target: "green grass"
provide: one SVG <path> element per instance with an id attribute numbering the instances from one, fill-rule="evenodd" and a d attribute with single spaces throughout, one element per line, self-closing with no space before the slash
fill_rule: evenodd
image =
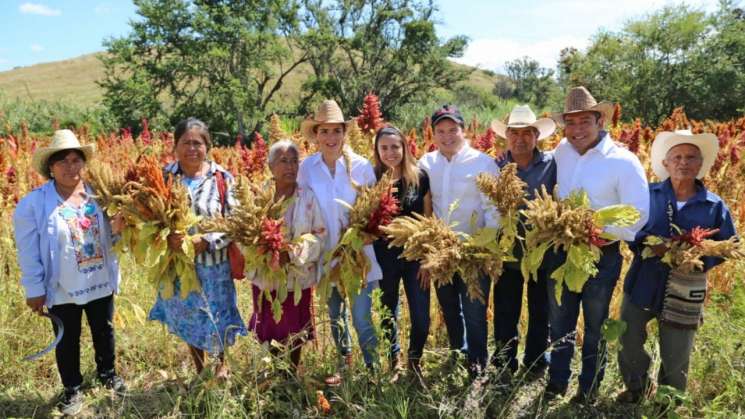
<path id="1" fill-rule="evenodd" d="M 251 337 L 240 338 L 227 354 L 233 377 L 228 384 L 216 383 L 207 372 L 201 377 L 195 375 L 185 345 L 158 324 L 145 320 L 153 298 L 153 289 L 128 260 L 123 265 L 123 291 L 116 301 L 117 364 L 131 391 L 123 398 L 113 397 L 101 388 L 91 386 L 86 389 L 85 415 L 101 417 L 322 417 L 316 402 L 316 392 L 321 390 L 330 401 L 333 417 L 387 418 L 474 417 L 618 417 L 737 417 L 745 414 L 742 392 L 745 384 L 745 288 L 740 280 L 731 294 L 716 294 L 707 310 L 707 320 L 697 337 L 697 346 L 692 358 L 690 391 L 678 409 L 660 413 L 651 402 L 632 408 L 616 405 L 612 400 L 623 387 L 616 366 L 616 346 L 611 342 L 608 373 L 601 388 L 601 397 L 594 407 L 580 407 L 569 404 L 566 399 L 548 403 L 542 400 L 543 380 L 533 383 L 517 382 L 511 387 L 498 386 L 491 370 L 485 379 L 471 383 L 462 365 L 449 362 L 444 325 L 433 302 L 433 322 L 424 360 L 425 390 L 406 378 L 392 384 L 386 361 L 378 372 L 368 373 L 362 365 L 360 353 L 355 352 L 355 364 L 342 387 L 331 389 L 323 385 L 323 378 L 334 370 L 337 359 L 330 336 L 327 317 L 321 306 L 317 306 L 317 340 L 305 346 L 303 360 L 305 374 L 299 379 L 288 374 L 285 359 L 272 357 L 267 346 L 260 345 Z M 46 417 L 55 414 L 54 402 L 60 386 L 52 353 L 35 362 L 20 361 L 24 355 L 39 350 L 52 339 L 51 328 L 47 321 L 32 314 L 25 306 L 13 263 L 0 287 L 0 417 Z M 92 384 L 95 369 L 89 332 L 83 327 L 82 364 L 86 383 Z M 238 283 L 240 307 L 246 321 L 250 312 L 250 289 L 246 283 Z M 403 342 L 407 342 L 408 320 L 404 313 L 402 320 Z M 656 344 L 650 339 L 649 350 L 656 355 Z M 384 345 L 380 345 L 380 354 L 384 357 Z M 575 377 L 569 395 L 574 391 Z M 660 365 L 655 355 L 655 368 Z"/>

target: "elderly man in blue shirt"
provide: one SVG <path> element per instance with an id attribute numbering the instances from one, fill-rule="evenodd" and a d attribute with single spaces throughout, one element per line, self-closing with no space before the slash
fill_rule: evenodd
<path id="1" fill-rule="evenodd" d="M 517 176 L 527 184 L 526 199 L 534 199 L 536 190 L 544 186 L 550 191 L 554 189 L 556 182 L 556 165 L 552 154 L 538 149 L 538 142 L 554 134 L 556 124 L 549 118 L 538 119 L 528 105 L 519 105 L 513 109 L 506 124 L 498 120 L 492 121 L 491 128 L 499 136 L 506 139 L 507 151 L 497 162 L 500 169 L 511 163 L 517 164 Z M 496 344 L 496 352 L 492 358 L 492 362 L 507 378 L 518 370 L 517 350 L 519 341 L 518 326 L 522 307 L 523 283 L 519 260 L 523 255 L 522 245 L 516 244 L 514 248 L 514 255 L 519 261 L 505 263 L 505 269 L 494 287 L 494 336 Z M 547 257 L 538 273 L 538 281 L 528 281 L 527 287 L 528 321 L 523 364 L 531 379 L 540 377 L 548 365 L 548 297 L 546 281 L 550 273 L 546 267 L 550 258 Z M 519 235 L 523 236 L 522 225 Z"/>
<path id="2" fill-rule="evenodd" d="M 627 389 L 618 396 L 618 402 L 637 403 L 647 394 L 651 387 L 648 375 L 651 359 L 644 347 L 647 337 L 647 323 L 657 317 L 659 324 L 659 345 L 662 365 L 658 377 L 658 382 L 685 391 L 690 354 L 692 349 L 696 328 L 700 320 L 700 313 L 694 310 L 695 315 L 688 324 L 681 324 L 679 318 L 673 321 L 665 314 L 680 302 L 667 301 L 666 290 L 671 280 L 671 268 L 660 260 L 667 250 L 665 243 L 652 247 L 655 256 L 646 258 L 642 256 L 645 238 L 650 235 L 669 238 L 675 231 L 673 225 L 685 231 L 698 227 L 719 230 L 711 239 L 725 240 L 735 235 L 735 227 L 728 208 L 721 198 L 707 189 L 701 180 L 708 173 L 718 154 L 718 140 L 714 134 L 691 134 L 690 130 L 659 133 L 653 143 L 651 154 L 652 168 L 660 182 L 650 184 L 650 218 L 631 245 L 634 257 L 625 281 L 621 318 L 629 326 L 621 339 L 622 348 L 618 355 L 619 367 Z M 703 259 L 702 281 L 698 291 L 685 294 L 699 298 L 686 299 L 684 312 L 690 312 L 691 302 L 700 310 L 703 306 L 705 290 L 705 272 L 720 263 L 722 259 L 707 257 Z"/>

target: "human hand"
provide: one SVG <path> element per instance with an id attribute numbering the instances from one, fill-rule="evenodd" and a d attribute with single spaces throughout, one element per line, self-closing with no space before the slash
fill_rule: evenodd
<path id="1" fill-rule="evenodd" d="M 26 301 L 27 306 L 34 312 L 40 316 L 43 312 L 43 308 L 46 300 L 46 296 L 35 297 L 27 298 Z"/>
<path id="2" fill-rule="evenodd" d="M 421 268 L 420 268 L 417 275 L 420 285 L 421 288 L 426 290 L 429 289 L 430 285 L 430 274 L 429 270 Z"/>

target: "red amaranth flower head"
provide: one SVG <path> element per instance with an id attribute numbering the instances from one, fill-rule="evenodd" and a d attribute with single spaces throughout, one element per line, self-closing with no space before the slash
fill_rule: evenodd
<path id="1" fill-rule="evenodd" d="M 719 232 L 719 229 L 708 229 L 697 226 L 688 231 L 684 233 L 672 236 L 671 239 L 674 241 L 685 242 L 692 246 L 699 246 L 703 240 L 708 238 L 714 235 Z"/>
<path id="2" fill-rule="evenodd" d="M 378 129 L 382 127 L 384 122 L 380 108 L 380 104 L 378 96 L 371 92 L 370 92 L 364 97 L 363 107 L 360 116 L 356 118 L 359 128 L 364 132 L 377 132 Z"/>
<path id="3" fill-rule="evenodd" d="M 264 218 L 261 223 L 261 236 L 259 242 L 259 253 L 261 254 L 270 253 L 270 267 L 273 269 L 279 269 L 281 251 L 286 248 L 286 243 L 282 231 L 283 219 L 278 220 L 269 218 Z"/>
<path id="4" fill-rule="evenodd" d="M 152 136 L 150 130 L 149 131 L 149 126 L 147 118 L 143 118 L 142 121 L 142 125 L 143 129 L 140 135 L 141 142 L 145 145 L 150 145 L 152 142 Z"/>
<path id="5" fill-rule="evenodd" d="M 392 188 L 388 188 L 385 194 L 382 196 L 378 206 L 373 212 L 367 225 L 364 229 L 365 232 L 379 237 L 381 234 L 380 227 L 385 226 L 391 223 L 394 217 L 398 214 L 400 210 L 398 201 L 392 192 Z"/>
<path id="6" fill-rule="evenodd" d="M 494 131 L 489 127 L 484 134 L 485 135 L 478 136 L 474 143 L 474 148 L 485 153 L 487 153 L 494 145 L 496 138 Z"/>

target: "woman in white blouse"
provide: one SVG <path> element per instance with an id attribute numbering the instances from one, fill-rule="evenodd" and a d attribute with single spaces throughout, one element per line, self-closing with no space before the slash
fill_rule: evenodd
<path id="1" fill-rule="evenodd" d="M 301 129 L 304 136 L 309 140 L 316 143 L 320 151 L 308 157 L 301 163 L 298 178 L 299 185 L 313 191 L 317 198 L 328 230 L 325 251 L 331 250 L 338 242 L 344 229 L 348 224 L 348 210 L 338 200 L 353 204 L 356 198 L 355 185 L 366 185 L 375 184 L 376 180 L 372 165 L 364 158 L 345 146 L 345 137 L 348 125 L 351 121 L 345 121 L 341 110 L 335 101 L 327 100 L 320 105 L 312 118 L 303 121 Z M 365 364 L 371 368 L 377 361 L 376 357 L 377 340 L 371 318 L 371 292 L 377 287 L 383 273 L 377 262 L 372 245 L 368 244 L 363 248 L 371 268 L 366 277 L 367 285 L 352 303 L 352 322 L 357 333 Z M 351 348 L 345 301 L 334 287 L 328 303 L 332 334 L 343 361 L 347 366 L 351 364 Z M 336 374 L 325 381 L 331 385 L 340 384 L 341 378 Z"/>
<path id="2" fill-rule="evenodd" d="M 94 145 L 81 145 L 71 130 L 57 130 L 49 147 L 37 149 L 32 158 L 32 167 L 49 181 L 24 197 L 17 205 L 13 220 L 19 263 L 22 273 L 21 282 L 26 292 L 26 303 L 35 312 L 41 314 L 46 304 L 50 313 L 61 320 L 64 331 L 62 338 L 56 349 L 56 362 L 64 389 L 59 407 L 63 414 L 74 415 L 82 409 L 83 397 L 80 389 L 83 379 L 80 370 L 80 338 L 82 312 L 86 313 L 94 348 L 98 380 L 105 386 L 119 392 L 125 391 L 124 381 L 115 373 L 115 343 L 112 319 L 114 307 L 113 294 L 117 292 L 120 279 L 118 260 L 112 249 L 112 234 L 118 233 L 123 225 L 120 218 L 109 219 L 93 197 L 95 193 L 83 181 L 82 170 L 95 151 Z M 58 333 L 57 325 L 53 323 L 54 332 Z"/>

